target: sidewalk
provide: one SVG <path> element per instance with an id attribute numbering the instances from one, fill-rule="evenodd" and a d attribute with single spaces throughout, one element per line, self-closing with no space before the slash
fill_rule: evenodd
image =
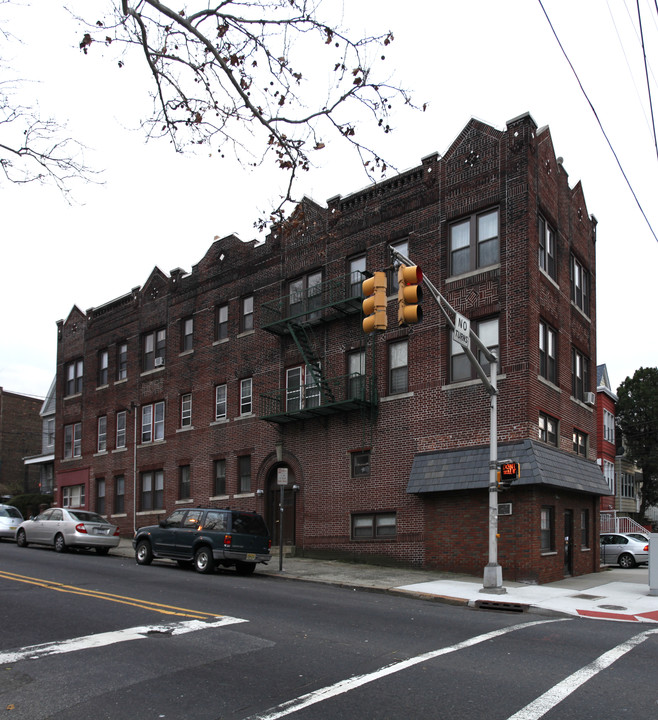
<path id="1" fill-rule="evenodd" d="M 345 587 L 408 595 L 445 603 L 502 611 L 549 613 L 588 618 L 635 622 L 658 623 L 658 597 L 649 595 L 648 568 L 644 566 L 630 570 L 608 567 L 597 573 L 574 577 L 543 585 L 531 585 L 505 581 L 503 577 L 504 594 L 484 593 L 482 585 L 482 578 L 438 571 L 395 568 L 330 560 L 320 560 L 284 556 L 279 573 L 279 556 L 275 555 L 268 565 L 258 565 L 256 573 L 278 578 L 330 584 Z M 110 553 L 127 557 L 134 557 L 131 541 L 123 538 L 121 544 Z"/>

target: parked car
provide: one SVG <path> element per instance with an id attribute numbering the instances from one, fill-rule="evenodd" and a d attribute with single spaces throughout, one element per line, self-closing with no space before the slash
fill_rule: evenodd
<path id="1" fill-rule="evenodd" d="M 237 572 L 244 575 L 251 574 L 258 563 L 267 563 L 270 559 L 271 538 L 267 527 L 261 515 L 256 512 L 213 508 L 190 508 L 176 510 L 158 525 L 138 528 L 133 540 L 136 562 L 141 565 L 149 565 L 154 558 L 167 558 L 175 560 L 182 566 L 193 566 L 199 573 L 211 573 L 220 565 L 226 567 L 234 566 Z"/>
<path id="2" fill-rule="evenodd" d="M 621 568 L 632 568 L 639 564 L 643 564 L 648 563 L 649 555 L 649 545 L 647 539 L 640 540 L 630 534 L 622 533 L 602 533 L 600 537 L 601 547 L 601 563 L 606 564 L 614 564 L 618 563 Z"/>
<path id="3" fill-rule="evenodd" d="M 120 542 L 119 528 L 97 513 L 81 509 L 49 508 L 39 515 L 22 522 L 16 530 L 16 541 L 19 547 L 26 547 L 29 543 L 52 545 L 57 552 L 64 552 L 70 548 L 93 548 L 98 554 L 105 555 Z"/>
<path id="4" fill-rule="evenodd" d="M 627 535 L 632 538 L 639 540 L 641 542 L 648 543 L 650 538 L 646 535 L 642 533 L 624 533 Z"/>
<path id="5" fill-rule="evenodd" d="M 20 511 L 15 507 L 8 505 L 0 504 L 0 539 L 5 538 L 14 539 L 17 527 L 23 521 L 23 517 Z"/>

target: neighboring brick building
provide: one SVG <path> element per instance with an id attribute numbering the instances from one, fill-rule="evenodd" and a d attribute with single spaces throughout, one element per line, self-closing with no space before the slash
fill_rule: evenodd
<path id="1" fill-rule="evenodd" d="M 7 496 L 38 491 L 39 477 L 38 469 L 26 466 L 23 461 L 25 457 L 39 452 L 41 445 L 41 419 L 39 413 L 42 403 L 41 399 L 7 391 L 0 387 L 0 496 Z"/>
<path id="2" fill-rule="evenodd" d="M 85 314 L 74 307 L 66 321 L 58 322 L 56 480 L 59 501 L 94 508 L 113 517 L 126 533 L 186 504 L 255 508 L 263 513 L 278 538 L 278 470 L 287 469 L 283 538 L 303 553 L 374 559 L 480 574 L 487 561 L 489 396 L 472 371 L 436 303 L 426 298 L 422 323 L 410 328 L 397 328 L 397 298 L 389 244 L 407 254 L 498 355 L 498 456 L 520 459 L 523 477 L 501 497 L 506 513 L 499 518 L 499 556 L 505 578 L 545 582 L 598 569 L 598 498 L 608 491 L 596 461 L 596 419 L 593 408 L 596 377 L 595 219 L 588 214 L 580 184 L 571 189 L 561 160 L 556 160 L 549 131 L 524 114 L 500 131 L 473 119 L 443 156 L 429 155 L 420 166 L 349 196 L 331 198 L 326 209 L 307 199 L 261 243 L 244 243 L 231 236 L 215 242 L 191 272 L 154 270 L 143 287 Z M 361 330 L 361 272 L 389 269 L 389 330 L 367 337 Z"/>
<path id="3" fill-rule="evenodd" d="M 616 453 L 615 424 L 617 395 L 612 391 L 606 365 L 597 365 L 597 401 L 596 405 L 597 425 L 597 461 L 602 471 L 609 489 L 609 494 L 601 497 L 601 511 L 608 511 L 615 510 L 615 495 L 616 491 L 615 472 Z"/>

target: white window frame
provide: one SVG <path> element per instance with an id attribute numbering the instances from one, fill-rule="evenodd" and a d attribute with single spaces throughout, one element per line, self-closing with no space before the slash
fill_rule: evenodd
<path id="1" fill-rule="evenodd" d="M 223 420 L 227 418 L 227 384 L 222 384 L 215 387 L 215 421 Z"/>
<path id="2" fill-rule="evenodd" d="M 164 440 L 164 434 L 165 404 L 163 400 L 142 406 L 142 424 L 141 441 L 143 444 L 153 442 Z"/>
<path id="3" fill-rule="evenodd" d="M 186 428 L 192 426 L 192 393 L 186 393 L 181 396 L 181 428 Z"/>
<path id="4" fill-rule="evenodd" d="M 115 445 L 117 449 L 126 447 L 127 435 L 127 428 L 126 424 L 127 420 L 127 415 L 126 411 L 118 411 L 116 417 L 116 441 Z"/>
<path id="5" fill-rule="evenodd" d="M 240 416 L 252 415 L 253 411 L 253 378 L 246 378 L 240 381 Z"/>
<path id="6" fill-rule="evenodd" d="M 603 411 L 603 422 L 604 440 L 613 444 L 615 443 L 615 417 L 609 410 L 605 409 Z"/>
<path id="7" fill-rule="evenodd" d="M 101 416 L 98 418 L 97 429 L 97 452 L 107 452 L 107 416 Z"/>

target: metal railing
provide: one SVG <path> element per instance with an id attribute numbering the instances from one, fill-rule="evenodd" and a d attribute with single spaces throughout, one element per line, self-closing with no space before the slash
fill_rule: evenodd
<path id="1" fill-rule="evenodd" d="M 641 533 L 645 535 L 649 532 L 646 528 L 629 517 L 623 516 L 618 516 L 616 511 L 600 512 L 600 533 Z"/>

